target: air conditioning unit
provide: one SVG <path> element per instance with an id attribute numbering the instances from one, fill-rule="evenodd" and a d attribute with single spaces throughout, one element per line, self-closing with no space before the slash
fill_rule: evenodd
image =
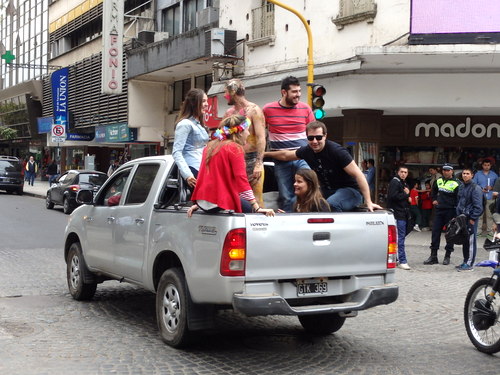
<path id="1" fill-rule="evenodd" d="M 208 7 L 201 10 L 196 13 L 196 23 L 197 27 L 200 27 L 209 24 L 218 20 L 219 18 L 219 9 L 217 8 L 212 7 Z"/>
<path id="2" fill-rule="evenodd" d="M 137 38 L 139 41 L 147 44 L 152 43 L 155 41 L 155 33 L 156 32 L 152 31 L 143 30 L 138 32 L 138 38 Z"/>
<path id="3" fill-rule="evenodd" d="M 205 56 L 210 57 L 222 56 L 225 57 L 236 57 L 236 31 L 219 28 L 215 28 L 209 30 L 205 32 Z"/>
<path id="4" fill-rule="evenodd" d="M 169 37 L 169 33 L 167 32 L 155 32 L 154 35 L 154 42 L 158 42 L 162 40 L 170 38 Z"/>

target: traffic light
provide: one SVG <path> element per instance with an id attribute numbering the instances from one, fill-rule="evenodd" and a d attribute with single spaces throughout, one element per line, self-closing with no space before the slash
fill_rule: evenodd
<path id="1" fill-rule="evenodd" d="M 316 120 L 320 120 L 324 118 L 326 114 L 325 110 L 323 109 L 325 102 L 323 97 L 326 93 L 326 88 L 322 85 L 316 84 L 312 84 L 312 108 L 314 116 Z"/>

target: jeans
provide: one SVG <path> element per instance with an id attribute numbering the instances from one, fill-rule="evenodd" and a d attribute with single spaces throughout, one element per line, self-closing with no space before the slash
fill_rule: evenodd
<path id="1" fill-rule="evenodd" d="M 59 176 L 59 174 L 54 174 L 56 175 L 49 175 L 49 179 L 48 180 L 49 186 L 52 185 L 53 181 L 54 183 L 55 181 Z"/>
<path id="2" fill-rule="evenodd" d="M 325 197 L 327 201 L 330 205 L 333 212 L 344 212 L 353 210 L 357 206 L 362 202 L 363 197 L 361 193 L 357 190 L 353 188 L 348 187 L 346 188 L 340 188 L 334 191 L 328 190 L 323 191 Z"/>
<path id="3" fill-rule="evenodd" d="M 26 173 L 27 175 L 27 180 L 29 185 L 33 186 L 34 184 L 34 182 L 36 174 L 32 172 L 27 171 Z"/>
<path id="4" fill-rule="evenodd" d="M 447 208 L 445 209 L 436 209 L 433 224 L 432 231 L 431 250 L 438 250 L 440 246 L 440 242 L 442 230 L 444 226 L 448 224 L 451 219 L 456 216 L 456 210 L 453 208 Z M 448 252 L 454 252 L 454 246 L 450 243 L 446 243 L 445 250 Z"/>
<path id="5" fill-rule="evenodd" d="M 406 220 L 396 220 L 397 225 L 398 245 L 398 260 L 400 264 L 406 264 L 407 260 L 405 250 L 406 225 L 407 224 Z"/>
<path id="6" fill-rule="evenodd" d="M 465 263 L 472 267 L 474 264 L 477 251 L 477 233 L 478 223 L 480 219 L 478 218 L 472 226 L 468 221 L 467 227 L 469 234 L 469 242 L 463 245 L 463 251 L 464 263 Z"/>
<path id="7" fill-rule="evenodd" d="M 304 160 L 288 161 L 283 161 L 275 160 L 274 172 L 279 192 L 279 207 L 286 212 L 292 212 L 293 204 L 295 198 L 293 185 L 295 180 L 294 179 L 296 171 L 302 168 L 311 169 Z"/>

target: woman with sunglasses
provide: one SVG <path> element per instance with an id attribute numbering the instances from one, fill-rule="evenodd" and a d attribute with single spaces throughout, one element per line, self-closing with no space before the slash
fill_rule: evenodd
<path id="1" fill-rule="evenodd" d="M 203 153 L 197 183 L 191 198 L 195 204 L 188 211 L 188 217 L 191 217 L 193 212 L 199 208 L 207 212 L 217 212 L 221 210 L 232 210 L 239 213 L 244 212 L 250 212 L 261 213 L 267 216 L 274 216 L 274 210 L 261 208 L 257 202 L 247 178 L 244 146 L 249 135 L 250 120 L 244 116 L 238 115 L 233 115 L 224 119 L 217 130 L 212 135 L 213 140 L 209 142 Z"/>

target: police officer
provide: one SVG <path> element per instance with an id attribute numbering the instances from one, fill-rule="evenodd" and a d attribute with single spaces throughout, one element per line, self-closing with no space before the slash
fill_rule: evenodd
<path id="1" fill-rule="evenodd" d="M 424 261 L 425 266 L 439 263 L 437 254 L 440 244 L 441 235 L 443 227 L 456 215 L 456 209 L 458 198 L 458 192 L 461 182 L 453 176 L 453 166 L 447 163 L 442 166 L 442 177 L 438 178 L 433 185 L 431 194 L 435 213 L 432 229 L 431 252 L 430 257 Z M 445 248 L 446 252 L 443 261 L 443 265 L 448 265 L 450 262 L 450 256 L 454 249 L 453 244 L 447 242 Z"/>

